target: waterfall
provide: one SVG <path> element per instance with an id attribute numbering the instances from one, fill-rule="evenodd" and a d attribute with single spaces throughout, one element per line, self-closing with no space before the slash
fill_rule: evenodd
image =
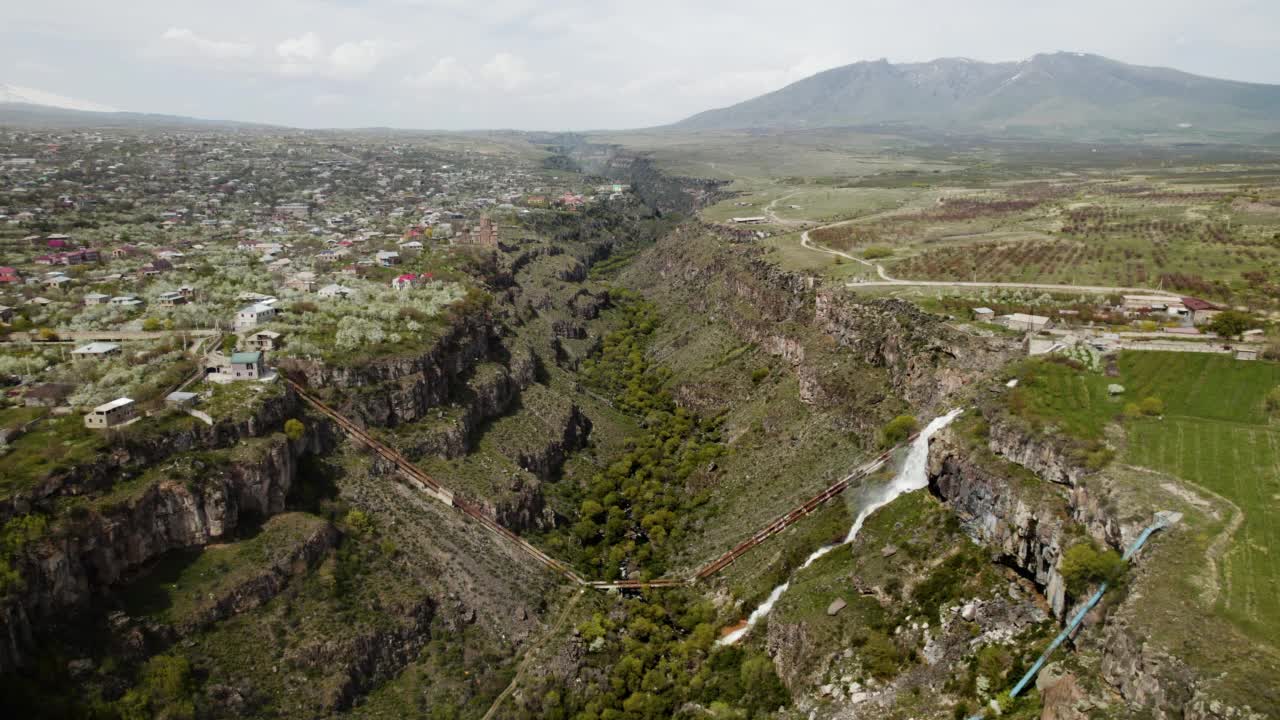
<path id="1" fill-rule="evenodd" d="M 904 493 L 925 488 L 928 483 L 927 469 L 929 441 L 934 434 L 951 423 L 964 410 L 956 409 L 936 418 L 930 422 L 911 444 L 901 468 L 890 482 L 873 493 L 859 512 L 842 542 L 821 547 L 810 555 L 796 572 L 801 571 L 832 551 L 855 540 L 868 516 Z M 789 580 L 774 588 L 766 600 L 752 612 L 743 626 L 724 636 L 717 642 L 721 645 L 732 645 L 742 638 L 753 626 L 770 613 L 776 603 L 790 586 Z"/>

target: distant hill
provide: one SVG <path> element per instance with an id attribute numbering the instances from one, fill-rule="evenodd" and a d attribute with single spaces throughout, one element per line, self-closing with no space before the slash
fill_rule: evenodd
<path id="1" fill-rule="evenodd" d="M 137 128 L 165 128 L 169 129 L 204 128 L 264 129 L 274 127 L 262 124 L 203 119 L 172 115 L 126 112 L 101 104 L 22 86 L 0 83 L 0 125 L 53 128 L 98 127 Z"/>
<path id="2" fill-rule="evenodd" d="M 729 107 L 702 112 L 672 126 L 680 129 L 806 128 L 900 124 L 943 130 L 1000 132 L 1023 135 L 1123 135 L 1161 133 L 1193 135 L 1206 132 L 1242 133 L 1260 137 L 1280 131 L 1280 86 L 1206 78 L 1170 69 L 1130 65 L 1099 56 L 1079 53 L 1040 54 L 1020 62 L 989 63 L 957 58 L 940 59 L 925 63 L 893 64 L 886 61 L 861 62 L 821 72 L 778 90 Z"/>
<path id="3" fill-rule="evenodd" d="M 231 121 L 211 120 L 169 115 L 126 112 L 106 112 L 77 110 L 30 104 L 0 102 L 0 126 L 11 126 L 35 128 L 122 128 L 145 129 L 225 129 L 256 130 L 279 129 L 275 126 Z"/>
<path id="4" fill-rule="evenodd" d="M 32 88 L 4 83 L 0 83 L 0 106 L 11 104 L 17 104 L 93 112 L 117 112 L 116 108 L 89 101 L 68 97 L 45 91 Z"/>

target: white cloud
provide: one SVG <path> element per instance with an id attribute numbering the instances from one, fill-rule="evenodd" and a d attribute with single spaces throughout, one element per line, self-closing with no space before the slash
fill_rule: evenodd
<path id="1" fill-rule="evenodd" d="M 439 59 L 430 70 L 405 78 L 406 83 L 415 87 L 430 89 L 466 89 L 472 87 L 475 81 L 471 72 L 454 56 L 446 56 Z"/>
<path id="2" fill-rule="evenodd" d="M 314 32 L 307 32 L 299 36 L 285 39 L 276 45 L 276 55 L 285 60 L 314 61 L 324 52 L 319 38 Z"/>
<path id="3" fill-rule="evenodd" d="M 335 76 L 342 78 L 354 78 L 366 75 L 373 71 L 389 53 L 389 49 L 385 43 L 377 40 L 365 40 L 356 42 L 345 42 L 334 48 L 329 57 L 330 69 Z"/>
<path id="4" fill-rule="evenodd" d="M 1080 0 L 1068 4 L 981 0 L 919 0 L 915 3 L 823 0 L 788 4 L 784 13 L 767 0 L 648 0 L 643 3 L 604 3 L 581 0 L 326 0 L 221 0 L 217 2 L 129 1 L 129 14 L 102 0 L 42 0 L 7 3 L 0 31 L 0 66 L 15 77 L 1 79 L 40 87 L 55 84 L 70 94 L 92 95 L 122 108 L 324 126 L 336 122 L 464 128 L 511 124 L 527 128 L 635 127 L 661 123 L 770 91 L 813 71 L 862 59 L 919 60 L 958 55 L 988 60 L 1013 60 L 1056 49 L 1094 52 L 1130 62 L 1173 66 L 1193 72 L 1263 82 L 1280 82 L 1280 65 L 1272 61 L 1280 41 L 1280 1 L 1230 0 L 1210 8 L 1201 0 Z M 346 107 L 316 106 L 313 97 L 338 92 L 350 99 Z M 24 60 L 52 65 L 60 74 L 51 75 Z M 66 42 L 47 43 L 50 31 Z"/>
<path id="5" fill-rule="evenodd" d="M 473 72 L 455 56 L 443 56 L 428 71 L 406 77 L 404 82 L 418 88 L 461 90 L 484 92 L 498 90 L 506 92 L 531 89 L 543 78 L 531 71 L 527 63 L 520 57 L 510 53 L 499 52 Z"/>
<path id="6" fill-rule="evenodd" d="M 534 77 L 529 70 L 527 64 L 522 58 L 508 53 L 503 52 L 495 55 L 491 60 L 481 67 L 480 74 L 491 85 L 503 90 L 509 91 L 514 90 L 527 86 Z"/>
<path id="7" fill-rule="evenodd" d="M 158 49 L 161 54 L 200 57 L 220 60 L 247 59 L 256 52 L 252 44 L 241 42 L 211 39 L 198 34 L 188 28 L 170 27 L 161 36 L 162 44 Z"/>

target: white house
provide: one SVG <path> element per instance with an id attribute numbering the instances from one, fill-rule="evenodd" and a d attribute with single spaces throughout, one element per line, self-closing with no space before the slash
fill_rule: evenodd
<path id="1" fill-rule="evenodd" d="M 380 251 L 376 254 L 375 258 L 378 264 L 383 267 L 389 267 L 400 264 L 401 259 L 399 253 L 394 251 Z"/>
<path id="2" fill-rule="evenodd" d="M 125 396 L 96 407 L 84 416 L 85 427 L 101 429 L 119 426 L 128 422 L 136 417 L 135 401 Z"/>
<path id="3" fill-rule="evenodd" d="M 338 284 L 331 284 L 323 287 L 317 292 L 317 296 L 324 298 L 349 298 L 355 295 L 357 291 Z"/>
<path id="4" fill-rule="evenodd" d="M 234 326 L 237 331 L 241 331 L 251 329 L 274 318 L 277 310 L 272 306 L 260 303 L 256 303 L 238 311 L 235 318 Z"/>
<path id="5" fill-rule="evenodd" d="M 120 354 L 121 350 L 121 346 L 117 343 L 105 342 L 93 342 L 74 349 L 71 353 L 73 358 L 78 359 L 101 358 Z"/>

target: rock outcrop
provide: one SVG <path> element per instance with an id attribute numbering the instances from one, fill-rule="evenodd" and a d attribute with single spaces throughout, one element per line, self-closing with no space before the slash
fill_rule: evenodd
<path id="1" fill-rule="evenodd" d="M 949 326 L 942 317 L 924 312 L 912 303 L 898 299 L 864 300 L 846 293 L 818 292 L 815 298 L 815 321 L 819 328 L 865 364 L 888 369 L 894 390 L 914 407 L 933 409 L 944 398 L 952 396 L 965 385 L 994 368 L 1002 365 L 1014 356 L 1016 348 L 1006 340 L 969 336 Z"/>
<path id="2" fill-rule="evenodd" d="M 172 455 L 186 452 L 227 448 L 245 439 L 259 437 L 279 430 L 287 419 L 299 413 L 298 397 L 286 388 L 282 393 L 265 399 L 248 415 L 218 420 L 211 426 L 196 422 L 187 424 L 180 429 L 150 434 L 123 434 L 113 439 L 105 452 L 88 461 L 51 473 L 42 481 L 31 488 L 16 492 L 0 501 L 0 524 L 15 516 L 38 510 L 48 512 L 59 497 L 88 495 L 108 488 L 123 474 L 139 471 Z"/>
<path id="3" fill-rule="evenodd" d="M 238 456 L 233 464 L 196 467 L 197 475 L 186 473 L 176 479 L 165 478 L 163 468 L 150 471 L 156 478 L 138 491 L 73 515 L 25 552 L 20 569 L 24 583 L 20 592 L 6 601 L 0 637 L 0 671 L 10 670 L 24 660 L 32 633 L 26 622 L 38 623 L 62 613 L 86 607 L 98 591 L 123 579 L 133 570 L 171 550 L 206 544 L 234 530 L 246 513 L 264 517 L 284 510 L 285 498 L 297 475 L 297 458 L 319 442 L 316 433 L 293 443 L 279 435 L 259 440 L 251 456 Z"/>
<path id="4" fill-rule="evenodd" d="M 282 362 L 281 367 L 292 376 L 333 401 L 340 412 L 367 425 L 388 427 L 418 420 L 427 416 L 428 411 L 445 402 L 462 383 L 462 377 L 475 365 L 493 356 L 497 341 L 492 324 L 483 317 L 476 315 L 456 320 L 427 348 L 416 353 L 386 356 L 355 364 L 341 365 L 292 358 Z"/>

